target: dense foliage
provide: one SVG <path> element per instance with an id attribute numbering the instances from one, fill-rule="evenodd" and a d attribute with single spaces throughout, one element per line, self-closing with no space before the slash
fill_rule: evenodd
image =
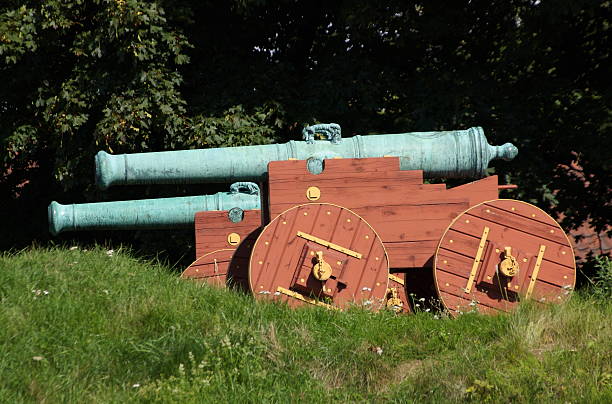
<path id="1" fill-rule="evenodd" d="M 301 125 L 317 122 L 339 122 L 346 137 L 355 134 L 450 129 L 483 126 L 491 143 L 513 141 L 520 149 L 519 157 L 509 164 L 497 164 L 497 172 L 520 187 L 519 198 L 536 203 L 554 213 L 563 213 L 566 229 L 589 219 L 598 230 L 609 230 L 610 200 L 609 182 L 612 117 L 610 66 L 610 1 L 577 0 L 433 1 L 422 2 L 357 0 L 352 2 L 239 0 L 231 1 L 157 0 L 7 0 L 0 7 L 0 164 L 1 221 L 20 230 L 20 240 L 4 240 L 3 245 L 15 245 L 46 236 L 45 206 L 54 198 L 66 203 L 101 198 L 93 188 L 93 156 L 100 148 L 114 153 L 260 143 L 298 138 Z"/>

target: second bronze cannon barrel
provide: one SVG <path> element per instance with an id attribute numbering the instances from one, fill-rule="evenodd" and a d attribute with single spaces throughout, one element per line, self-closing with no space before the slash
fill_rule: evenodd
<path id="1" fill-rule="evenodd" d="M 425 178 L 479 178 L 484 176 L 491 160 L 499 158 L 509 160 L 515 157 L 518 151 L 514 145 L 507 143 L 501 146 L 489 146 L 481 127 L 475 127 L 465 130 L 358 136 L 342 139 L 334 138 L 332 142 L 322 140 L 292 141 L 282 144 L 143 153 L 112 155 L 102 151 L 96 155 L 96 181 L 102 189 L 115 185 L 157 183 L 228 183 L 236 181 L 264 181 L 269 162 L 293 159 L 308 160 L 309 171 L 316 173 L 322 170 L 324 160 L 331 158 L 359 158 L 393 156 L 399 157 L 401 170 L 423 170 Z M 317 127 L 330 125 L 315 125 L 315 132 Z"/>
<path id="2" fill-rule="evenodd" d="M 193 227 L 195 213 L 201 211 L 228 211 L 231 220 L 235 210 L 239 215 L 242 210 L 260 209 L 260 199 L 259 190 L 256 184 L 242 183 L 235 183 L 230 188 L 230 192 L 222 192 L 210 195 L 104 202 L 63 205 L 53 201 L 48 207 L 48 219 L 50 232 L 54 235 L 66 231 L 97 230 L 173 229 Z"/>

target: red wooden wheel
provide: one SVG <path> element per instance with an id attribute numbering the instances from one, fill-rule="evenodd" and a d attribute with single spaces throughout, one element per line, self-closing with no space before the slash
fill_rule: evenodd
<path id="1" fill-rule="evenodd" d="M 256 296 L 285 301 L 294 306 L 309 303 L 334 307 L 345 307 L 354 302 L 378 309 L 387 302 L 389 274 L 387 254 L 380 238 L 366 221 L 348 209 L 336 205 L 320 203 L 295 206 L 280 214 L 264 229 L 254 245 L 250 260 L 249 271 L 250 288 Z"/>
<path id="2" fill-rule="evenodd" d="M 227 280 L 227 276 L 230 265 L 235 249 L 220 249 L 211 252 L 200 257 L 196 260 L 181 273 L 181 278 L 203 281 L 219 286 L 225 286 Z"/>
<path id="3" fill-rule="evenodd" d="M 435 285 L 443 305 L 454 315 L 475 310 L 488 313 L 511 310 L 522 299 L 528 298 L 545 303 L 556 303 L 565 301 L 574 287 L 576 274 L 574 253 L 571 244 L 565 233 L 554 219 L 537 207 L 521 201 L 506 199 L 498 199 L 475 205 L 455 218 L 442 237 L 436 251 L 434 265 Z"/>

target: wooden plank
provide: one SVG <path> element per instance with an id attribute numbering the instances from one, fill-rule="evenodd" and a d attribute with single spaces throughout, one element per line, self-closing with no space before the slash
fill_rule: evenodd
<path id="1" fill-rule="evenodd" d="M 385 242 L 384 244 L 388 254 L 390 267 L 394 269 L 407 268 L 430 267 L 432 266 L 432 260 L 438 241 L 439 240 L 423 240 L 421 241 L 389 242 Z"/>
<path id="2" fill-rule="evenodd" d="M 305 177 L 311 178 L 315 177 L 319 180 L 350 178 L 362 179 L 367 178 L 377 178 L 382 179 L 386 178 L 402 180 L 403 183 L 423 184 L 423 178 L 422 170 L 402 171 L 399 168 L 399 158 L 365 158 L 363 159 L 326 159 L 324 163 L 324 169 L 322 173 L 318 174 L 312 174 L 307 170 L 306 160 L 273 161 L 268 164 L 268 170 L 269 178 L 274 178 L 280 182 L 289 182 L 300 181 Z M 369 173 L 377 176 L 373 176 L 363 175 Z"/>
<path id="3" fill-rule="evenodd" d="M 468 307 L 473 307 L 482 305 L 504 311 L 509 311 L 518 304 L 518 295 L 510 291 L 510 295 L 515 299 L 509 301 L 504 299 L 498 288 L 491 286 L 484 289 L 480 284 L 469 294 L 464 293 L 467 279 L 445 271 L 437 271 L 435 275 L 439 290 L 444 293 L 448 293 L 465 300 L 468 302 Z M 474 306 L 469 306 L 470 302 Z"/>
<path id="4" fill-rule="evenodd" d="M 458 197 L 467 199 L 469 202 L 469 206 L 473 206 L 482 202 L 499 198 L 498 180 L 498 176 L 493 175 L 470 183 L 448 189 L 446 193 L 450 197 L 456 198 Z"/>
<path id="5" fill-rule="evenodd" d="M 467 279 L 454 273 L 443 271 L 445 270 L 437 270 L 435 275 L 439 290 L 448 293 L 478 302 L 478 304 L 482 304 L 497 308 L 501 310 L 512 309 L 518 303 L 520 296 L 526 293 L 526 287 L 522 287 L 518 290 L 507 290 L 509 296 L 513 298 L 511 301 L 504 300 L 505 296 L 499 290 L 499 286 L 495 279 L 489 283 L 481 283 L 469 294 L 464 293 L 464 289 Z M 545 301 L 554 302 L 565 300 L 569 294 L 563 289 L 540 280 L 536 280 L 533 299 L 538 300 L 544 297 Z"/>
<path id="6" fill-rule="evenodd" d="M 448 225 L 450 221 L 442 219 L 422 219 L 418 220 L 415 219 L 411 220 L 405 220 L 394 222 L 384 222 L 372 221 L 371 225 L 376 228 L 381 238 L 387 242 L 395 242 L 417 240 L 428 240 L 441 237 Z"/>
<path id="7" fill-rule="evenodd" d="M 550 225 L 550 216 L 545 212 L 538 209 L 533 205 L 523 203 L 519 201 L 507 199 L 501 199 L 495 202 L 495 208 L 509 212 L 525 218 L 531 220 L 539 222 L 545 225 Z M 489 203 L 487 206 L 491 206 Z"/>
<path id="8" fill-rule="evenodd" d="M 416 202 L 410 201 L 401 204 L 393 203 L 388 205 L 376 206 L 367 205 L 353 208 L 353 211 L 361 216 L 368 218 L 368 222 L 372 224 L 374 222 L 378 223 L 393 222 L 400 220 L 413 220 L 421 218 L 434 219 L 445 219 L 448 223 L 460 213 L 469 207 L 465 199 L 438 199 L 422 202 Z"/>
<path id="9" fill-rule="evenodd" d="M 255 224 L 258 228 L 262 223 L 260 210 L 244 210 L 244 217 L 242 221 L 237 223 L 232 223 L 227 216 L 229 211 L 208 211 L 196 212 L 195 217 L 195 229 L 226 229 L 229 222 L 233 228 L 239 229 L 243 227 L 248 228 L 252 228 Z"/>
<path id="10" fill-rule="evenodd" d="M 447 198 L 442 194 L 432 192 L 438 190 L 442 184 L 419 185 L 415 186 L 388 185 L 380 182 L 376 186 L 368 188 L 363 186 L 349 190 L 333 187 L 329 187 L 319 184 L 314 184 L 321 190 L 321 197 L 315 202 L 322 203 L 331 203 L 347 207 L 353 210 L 370 207 L 370 211 L 378 209 L 391 209 L 404 206 L 414 206 L 444 204 L 463 203 L 466 208 L 457 210 L 458 214 L 469 206 L 466 199 Z M 271 203 L 269 207 L 271 216 L 275 217 L 284 211 L 298 204 L 310 203 L 306 196 L 307 190 L 313 184 L 307 182 L 301 186 L 297 184 L 291 189 L 282 191 L 274 190 L 270 198 Z"/>
<path id="11" fill-rule="evenodd" d="M 235 223 L 231 222 L 227 216 L 227 211 L 205 211 L 196 213 L 195 239 L 196 259 L 213 251 L 225 248 L 233 248 L 237 247 L 228 243 L 228 235 L 232 233 L 238 234 L 243 241 L 246 237 L 261 226 L 261 218 L 259 210 L 246 210 L 244 213 L 244 218 L 241 222 Z"/>
<path id="12" fill-rule="evenodd" d="M 546 223 L 523 216 L 510 211 L 503 210 L 488 204 L 484 204 L 469 212 L 470 214 L 494 223 L 496 223 L 507 228 L 520 229 L 523 233 L 527 233 L 539 238 L 557 243 L 561 245 L 567 244 L 567 238 L 556 222 L 552 218 Z M 521 206 L 524 204 L 518 201 L 512 201 L 517 205 Z"/>
<path id="13" fill-rule="evenodd" d="M 494 222 L 486 220 L 470 215 L 465 215 L 465 219 L 454 223 L 453 227 L 454 233 L 449 233 L 449 237 L 442 243 L 441 248 L 449 248 L 463 254 L 469 255 L 474 241 L 471 239 L 460 238 L 461 234 L 469 235 L 473 238 L 478 236 L 484 226 L 490 227 L 491 233 L 491 239 L 496 240 L 497 247 L 501 252 L 505 246 L 511 246 L 513 250 L 524 251 L 532 251 L 535 245 L 535 251 L 537 251 L 538 246 L 543 243 L 547 245 L 548 252 L 547 259 L 554 261 L 569 268 L 574 268 L 574 261 L 573 252 L 567 241 L 563 244 L 556 241 L 548 240 L 533 234 L 525 233 L 518 229 Z M 454 246 L 450 246 L 449 240 L 462 239 Z M 527 230 L 532 233 L 536 233 L 540 230 L 532 227 Z M 528 254 L 520 257 L 530 259 L 534 254 Z M 545 235 L 548 233 L 539 231 Z M 464 222 L 469 219 L 469 223 Z"/>
<path id="14" fill-rule="evenodd" d="M 485 304 L 481 304 L 476 308 L 470 305 L 471 301 L 455 295 L 445 292 L 440 292 L 440 298 L 448 309 L 450 314 L 454 317 L 463 314 L 475 311 L 482 314 L 487 314 L 491 315 L 499 312 L 497 308 L 490 307 Z"/>

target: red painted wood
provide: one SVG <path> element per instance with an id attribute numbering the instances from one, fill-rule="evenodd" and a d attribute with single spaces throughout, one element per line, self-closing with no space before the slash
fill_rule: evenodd
<path id="1" fill-rule="evenodd" d="M 409 241 L 401 242 L 385 242 L 384 244 L 390 259 L 390 264 L 395 268 L 410 268 L 427 267 L 431 268 L 433 263 L 433 256 L 439 239 L 434 240 Z"/>
<path id="2" fill-rule="evenodd" d="M 303 305 L 302 301 L 277 292 L 279 286 L 309 296 L 330 299 L 330 303 L 339 307 L 344 307 L 355 302 L 361 302 L 376 309 L 383 305 L 388 283 L 388 260 L 382 242 L 367 222 L 347 209 L 334 205 L 313 203 L 297 206 L 276 217 L 262 232 L 253 248 L 249 269 L 249 281 L 251 289 L 258 297 L 287 301 L 292 306 Z M 332 277 L 323 283 L 312 276 L 313 259 L 318 251 L 322 251 L 326 262 L 332 266 Z M 360 253 L 362 257 L 358 259 L 344 253 L 297 236 L 298 230 L 308 234 Z"/>
<path id="3" fill-rule="evenodd" d="M 182 273 L 182 277 L 191 279 L 196 278 L 217 285 L 226 285 L 235 286 L 246 290 L 248 286 L 248 259 L 250 255 L 250 250 L 261 228 L 261 221 L 260 210 L 245 210 L 242 222 L 234 223 L 229 220 L 227 211 L 204 211 L 195 214 L 196 261 Z M 227 236 L 232 233 L 240 235 L 241 243 L 237 246 L 229 244 Z M 217 273 L 211 272 L 213 267 L 214 259 L 217 259 Z"/>
<path id="4" fill-rule="evenodd" d="M 469 206 L 473 206 L 482 202 L 499 198 L 498 177 L 499 176 L 493 175 L 488 177 L 446 190 L 446 195 L 450 198 L 459 197 L 469 199 Z"/>
<path id="5" fill-rule="evenodd" d="M 422 170 L 406 171 L 399 170 L 399 157 L 386 157 L 384 158 L 342 159 L 327 159 L 324 163 L 324 171 L 319 174 L 312 174 L 307 170 L 306 160 L 294 160 L 270 162 L 268 166 L 268 175 L 276 178 L 280 173 L 283 178 L 274 181 L 277 187 L 289 189 L 294 182 L 302 180 L 304 176 L 317 177 L 318 181 L 331 181 L 341 186 L 351 187 L 354 180 L 376 183 L 379 179 L 393 179 L 400 180 L 406 184 L 423 184 Z"/>
<path id="6" fill-rule="evenodd" d="M 204 281 L 217 286 L 226 286 L 235 287 L 248 292 L 248 269 L 250 254 L 253 246 L 262 228 L 257 228 L 243 239 L 237 248 L 221 249 L 206 253 L 191 264 L 181 275 L 182 278 L 200 281 Z"/>
<path id="7" fill-rule="evenodd" d="M 405 273 L 394 273 L 393 275 L 401 280 L 403 282 L 398 282 L 390 277 L 388 287 L 389 289 L 387 295 L 387 299 L 392 296 L 391 289 L 394 288 L 398 292 L 398 296 L 402 302 L 401 309 L 397 313 L 407 314 L 411 312 L 411 307 L 406 288 L 406 280 Z"/>
<path id="8" fill-rule="evenodd" d="M 260 210 L 246 210 L 242 221 L 238 223 L 234 223 L 229 220 L 227 215 L 228 211 L 209 211 L 197 212 L 195 215 L 195 228 L 196 258 L 216 250 L 235 247 L 228 243 L 227 238 L 230 233 L 237 233 L 243 240 L 254 231 L 261 226 L 261 214 Z"/>
<path id="9" fill-rule="evenodd" d="M 282 161 L 269 163 L 269 199 L 268 210 L 272 218 L 291 207 L 308 202 L 306 191 L 311 186 L 317 186 L 321 192 L 320 203 L 332 203 L 347 207 L 368 221 L 378 233 L 388 250 L 391 268 L 413 268 L 431 265 L 436 243 L 450 223 L 456 216 L 473 205 L 498 196 L 497 176 L 487 178 L 447 190 L 445 184 L 422 184 L 422 171 L 399 171 L 399 159 L 394 157 L 370 159 L 334 159 L 325 161 L 325 170 L 319 176 L 308 173 L 305 161 Z"/>
<path id="10" fill-rule="evenodd" d="M 357 188 L 340 187 L 330 181 L 319 183 L 316 179 L 300 183 L 296 183 L 291 187 L 284 189 L 275 186 L 271 187 L 273 193 L 270 198 L 270 214 L 274 217 L 298 203 L 310 203 L 305 193 L 310 186 L 317 186 L 321 191 L 321 197 L 315 202 L 338 204 L 342 206 L 349 204 L 354 207 L 369 206 L 401 205 L 412 202 L 413 205 L 417 205 L 432 198 L 431 191 L 443 191 L 445 188 L 444 184 L 436 184 L 414 185 L 397 183 L 394 179 L 391 185 L 389 180 L 382 179 L 372 183 L 362 182 L 352 179 L 352 185 L 360 184 Z M 443 200 L 439 196 L 437 200 Z M 343 179 L 337 181 L 347 181 Z"/>
<path id="11" fill-rule="evenodd" d="M 235 249 L 222 249 L 211 252 L 202 256 L 197 259 L 181 274 L 181 278 L 205 282 L 217 286 L 225 286 L 226 284 L 228 271 L 232 257 L 234 253 Z"/>
<path id="12" fill-rule="evenodd" d="M 574 256 L 571 244 L 560 226 L 548 215 L 537 207 L 520 201 L 510 200 L 494 200 L 474 206 L 456 218 L 441 239 L 436 253 L 434 271 L 436 287 L 444 304 L 452 313 L 463 312 L 484 307 L 488 310 L 510 311 L 527 292 L 541 245 L 546 246 L 539 272 L 536 279 L 531 298 L 545 302 L 561 302 L 566 300 L 574 286 L 576 273 Z M 496 268 L 504 257 L 503 252 L 505 247 L 511 247 L 513 255 L 519 263 L 519 273 L 511 278 L 498 274 Z M 467 294 L 465 289 L 485 226 L 490 229 L 477 272 L 471 293 Z"/>

